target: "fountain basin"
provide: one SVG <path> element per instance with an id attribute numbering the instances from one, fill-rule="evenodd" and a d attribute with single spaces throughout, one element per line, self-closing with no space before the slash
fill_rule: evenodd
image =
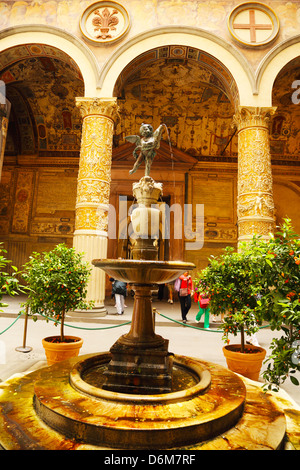
<path id="1" fill-rule="evenodd" d="M 121 393 L 115 393 L 102 389 L 100 385 L 101 381 L 101 376 L 98 384 L 96 376 L 100 374 L 97 370 L 104 366 L 111 360 L 111 353 L 103 353 L 98 355 L 94 355 L 82 361 L 77 362 L 70 373 L 70 382 L 74 388 L 81 391 L 90 396 L 96 397 L 109 400 L 115 400 L 118 402 L 129 402 L 139 404 L 144 404 L 171 403 L 180 400 L 187 400 L 197 395 L 202 394 L 210 387 L 211 381 L 211 375 L 207 369 L 196 360 L 178 355 L 174 357 L 173 368 L 177 368 L 177 374 L 183 376 L 190 376 L 190 380 L 185 380 L 193 385 L 182 390 L 175 390 L 181 386 L 173 385 L 174 391 L 170 393 L 150 395 L 140 395 Z M 89 372 L 94 375 L 96 386 L 90 384 L 94 381 L 89 381 L 85 379 Z"/>
<path id="2" fill-rule="evenodd" d="M 75 365 L 70 362 L 61 363 L 59 367 L 46 370 L 34 384 L 34 407 L 40 419 L 53 429 L 69 438 L 94 445 L 123 449 L 160 449 L 185 446 L 209 439 L 232 428 L 242 416 L 246 397 L 246 389 L 242 379 L 224 368 L 183 356 L 175 356 L 173 361 L 198 378 L 196 385 L 176 392 L 158 395 L 142 395 L 126 394 L 98 389 L 83 382 L 83 373 L 86 369 L 102 362 L 108 362 L 110 354 L 107 352 L 83 357 Z"/>
<path id="3" fill-rule="evenodd" d="M 184 272 L 193 270 L 195 266 L 193 263 L 174 261 L 133 260 L 104 259 L 95 259 L 91 262 L 94 266 L 103 269 L 109 275 L 114 278 L 127 283 L 151 284 L 162 284 L 174 281 L 176 279 Z"/>
<path id="4" fill-rule="evenodd" d="M 237 376 L 223 367 L 209 362 L 199 361 L 199 366 L 208 370 L 211 376 L 211 385 L 209 391 L 177 403 L 159 402 L 159 398 L 155 395 L 156 402 L 146 404 L 146 397 L 142 397 L 145 403 L 133 402 L 140 397 L 130 396 L 128 402 L 114 400 L 112 392 L 109 399 L 93 397 L 77 390 L 71 384 L 70 377 L 77 363 L 89 359 L 92 354 L 71 359 L 36 371 L 22 377 L 14 378 L 0 385 L 0 449 L 11 450 L 94 450 L 135 449 L 138 440 L 138 449 L 226 450 L 274 450 L 280 448 L 285 438 L 286 420 L 282 408 L 282 399 L 261 391 L 260 384 L 251 383 L 246 379 Z M 215 436 L 217 430 L 225 410 L 224 405 L 229 412 L 229 418 L 236 423 L 230 428 Z M 242 414 L 239 419 L 230 415 L 230 406 L 234 414 L 234 401 Z M 207 435 L 211 435 L 210 439 L 195 441 L 200 436 L 201 424 Z M 288 412 L 295 412 L 291 403 L 287 403 Z M 177 436 L 177 446 L 173 438 L 173 428 Z M 200 434 L 193 435 L 198 423 Z M 107 434 L 112 436 L 111 441 L 106 441 Z M 244 387 L 246 388 L 246 399 L 243 404 L 245 394 Z M 208 409 L 213 405 L 215 409 Z"/>

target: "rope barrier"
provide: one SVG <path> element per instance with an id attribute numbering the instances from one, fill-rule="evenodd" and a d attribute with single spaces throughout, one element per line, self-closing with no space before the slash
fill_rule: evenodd
<path id="1" fill-rule="evenodd" d="M 74 325 L 66 324 L 64 325 L 71 328 L 86 330 L 102 330 L 115 328 L 127 325 L 131 323 L 131 321 L 130 321 L 119 324 L 107 327 L 99 328 L 94 328 L 78 327 Z M 24 315 L 24 312 L 21 312 L 17 317 L 6 329 L 1 332 L 0 331 L 0 335 L 4 334 L 7 331 L 13 326 L 22 315 Z M 41 314 L 41 316 L 42 316 L 48 320 L 58 323 L 60 323 L 60 322 L 51 318 Z"/>
<path id="2" fill-rule="evenodd" d="M 26 306 L 25 311 L 24 331 L 23 334 L 23 342 L 22 346 L 19 346 L 15 348 L 16 351 L 26 353 L 32 351 L 32 347 L 28 346 L 26 346 L 27 328 L 28 322 L 28 306 Z M 24 313 L 23 311 L 20 313 Z"/>
<path id="3" fill-rule="evenodd" d="M 86 330 L 103 330 L 115 328 L 122 326 L 127 325 L 131 323 L 131 321 L 130 321 L 120 324 L 107 327 L 99 328 L 94 328 L 78 327 L 74 325 L 66 324 L 64 325 L 71 328 Z M 61 323 L 60 321 L 52 319 L 51 317 L 47 317 L 46 315 L 40 314 L 42 316 L 48 320 L 49 320 L 56 323 Z"/>
<path id="4" fill-rule="evenodd" d="M 184 323 L 173 319 L 162 314 L 156 310 L 156 313 L 161 316 L 169 320 L 179 324 L 183 326 L 188 326 L 186 327 L 197 329 L 202 331 L 211 332 L 223 333 L 223 330 L 221 329 L 202 328 L 193 325 L 189 325 L 186 323 Z M 261 329 L 266 328 L 270 326 L 269 324 L 261 326 L 258 328 Z"/>
<path id="5" fill-rule="evenodd" d="M 178 321 L 166 316 L 162 314 L 156 310 L 156 313 L 161 316 L 169 320 L 179 324 L 183 326 L 187 326 L 187 327 L 196 329 L 198 330 L 212 332 L 223 333 L 223 331 L 219 329 L 216 330 L 208 328 L 203 328 L 197 327 L 193 325 L 189 325 L 189 324 Z"/>
<path id="6" fill-rule="evenodd" d="M 0 333 L 1 336 L 3 333 L 4 333 L 15 324 L 17 320 L 21 317 L 22 313 L 20 313 L 17 318 L 13 321 L 13 323 Z"/>
<path id="7" fill-rule="evenodd" d="M 186 327 L 193 328 L 202 331 L 219 333 L 223 333 L 223 330 L 221 329 L 202 328 L 175 320 L 155 310 L 156 313 L 162 317 L 168 320 Z M 65 326 L 72 328 L 86 330 L 90 331 L 103 330 L 111 329 L 131 324 L 131 321 L 130 321 L 119 324 L 106 327 L 92 328 L 82 327 L 74 326 L 76 325 L 65 324 Z M 4 330 L 0 334 L 1 335 L 11 328 L 24 313 L 25 312 L 21 312 L 13 322 Z M 39 314 L 48 320 L 57 323 L 61 323 L 58 321 L 46 316 L 47 315 Z M 269 324 L 259 327 L 259 329 L 266 328 L 270 326 Z"/>

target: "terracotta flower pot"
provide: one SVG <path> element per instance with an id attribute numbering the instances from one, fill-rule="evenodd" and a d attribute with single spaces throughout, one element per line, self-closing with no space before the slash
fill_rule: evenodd
<path id="1" fill-rule="evenodd" d="M 74 336 L 65 336 L 66 342 L 62 342 L 56 341 L 61 337 L 57 336 L 53 336 L 42 339 L 42 343 L 45 350 L 48 366 L 56 363 L 79 355 L 80 348 L 82 347 L 83 341 L 81 338 Z"/>
<path id="2" fill-rule="evenodd" d="M 262 363 L 266 355 L 266 350 L 260 347 L 251 345 L 245 345 L 245 350 L 249 351 L 241 354 L 240 350 L 242 345 L 234 344 L 232 345 L 227 345 L 223 347 L 223 352 L 226 359 L 227 365 L 230 370 L 250 379 L 256 381 L 258 381 Z"/>

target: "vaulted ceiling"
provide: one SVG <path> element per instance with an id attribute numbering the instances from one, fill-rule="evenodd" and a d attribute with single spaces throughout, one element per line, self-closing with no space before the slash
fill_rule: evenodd
<path id="1" fill-rule="evenodd" d="M 238 102 L 238 95 L 235 82 L 227 69 L 213 57 L 197 49 L 175 45 L 153 49 L 139 56 L 124 68 L 115 86 L 115 92 L 120 108 L 121 120 L 115 131 L 114 142 L 114 161 L 120 161 L 124 144 L 129 149 L 125 139 L 127 135 L 138 133 L 142 122 L 150 123 L 155 128 L 163 122 L 169 129 L 163 135 L 166 144 L 177 150 L 199 160 L 237 160 L 237 135 L 233 137 L 232 118 Z M 8 49 L 0 53 L 0 79 L 6 83 L 7 98 L 12 104 L 6 150 L 6 156 L 37 155 L 42 163 L 44 157 L 79 157 L 82 120 L 75 104 L 75 96 L 84 96 L 83 79 L 76 63 L 66 54 L 58 49 L 42 44 L 28 44 Z M 292 103 L 292 83 L 300 78 L 300 58 L 294 60 L 282 69 L 274 84 L 273 93 L 273 103 L 277 110 L 270 127 L 272 160 L 276 163 L 300 164 L 298 136 L 300 129 L 300 105 Z"/>
<path id="2" fill-rule="evenodd" d="M 122 118 L 121 123 L 116 133 L 116 140 L 118 145 L 124 144 L 126 135 L 138 133 L 141 123 L 146 122 L 152 124 L 154 128 L 163 122 L 167 125 L 172 146 L 195 157 L 210 155 L 221 155 L 233 132 L 231 125 L 234 112 L 234 103 L 237 98 L 237 93 L 234 81 L 228 71 L 217 61 L 212 57 L 196 49 L 180 46 L 169 46 L 152 50 L 137 58 L 125 68 L 119 78 L 115 88 L 115 93 L 119 100 Z M 168 142 L 168 136 L 164 135 L 163 138 Z"/>
<path id="3" fill-rule="evenodd" d="M 6 155 L 30 155 L 37 154 L 41 157 L 52 155 L 68 155 L 72 156 L 79 155 L 81 130 L 81 121 L 79 112 L 75 105 L 75 96 L 83 96 L 84 90 L 82 76 L 75 62 L 68 56 L 55 48 L 39 44 L 29 44 L 25 46 L 20 46 L 9 49 L 0 54 L 0 79 L 6 83 L 6 95 L 12 105 L 6 149 Z"/>
<path id="4" fill-rule="evenodd" d="M 300 123 L 300 103 L 298 102 L 300 97 L 300 85 L 300 57 L 288 63 L 281 71 L 276 78 L 273 88 L 273 105 L 277 107 L 276 113 L 273 118 L 270 129 L 271 141 L 271 153 L 273 158 L 273 162 L 279 163 L 288 162 L 292 164 L 300 164 L 300 145 L 299 141 Z M 293 83 L 298 80 L 298 84 Z"/>

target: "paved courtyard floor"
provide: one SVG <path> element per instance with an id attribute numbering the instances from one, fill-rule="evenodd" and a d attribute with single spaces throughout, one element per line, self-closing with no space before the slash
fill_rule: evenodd
<path id="1" fill-rule="evenodd" d="M 226 366 L 226 362 L 222 352 L 222 348 L 224 344 L 222 340 L 221 319 L 217 317 L 217 323 L 211 322 L 208 331 L 203 328 L 203 323 L 196 323 L 195 318 L 198 311 L 198 306 L 194 302 L 188 316 L 188 322 L 185 326 L 181 323 L 180 306 L 178 301 L 170 305 L 166 300 L 158 301 L 154 296 L 153 305 L 157 310 L 155 326 L 156 333 L 169 340 L 169 351 L 176 354 L 189 356 Z M 36 322 L 29 320 L 27 330 L 26 345 L 32 347 L 31 351 L 26 353 L 18 352 L 15 348 L 23 345 L 24 323 L 24 316 L 18 317 L 23 297 L 3 299 L 10 304 L 0 316 L 0 380 L 4 381 L 16 374 L 27 372 L 47 365 L 44 351 L 41 342 L 43 337 L 59 334 L 59 329 L 51 322 L 40 320 Z M 95 318 L 87 313 L 85 317 L 68 317 L 66 321 L 65 333 L 82 337 L 84 341 L 80 355 L 108 351 L 114 342 L 122 335 L 129 331 L 133 307 L 133 298 L 127 298 L 125 311 L 123 316 L 117 315 L 114 303 L 110 298 L 106 302 L 107 314 L 103 317 Z M 268 354 L 271 341 L 274 336 L 281 336 L 281 332 L 271 331 L 269 327 L 260 329 L 257 335 L 260 346 L 266 349 Z M 294 386 L 289 379 L 282 386 L 283 390 L 287 392 L 292 400 L 300 407 L 300 387 Z M 300 383 L 300 372 L 296 376 Z M 238 342 L 233 336 L 231 342 Z M 267 365 L 263 365 L 263 370 Z"/>

